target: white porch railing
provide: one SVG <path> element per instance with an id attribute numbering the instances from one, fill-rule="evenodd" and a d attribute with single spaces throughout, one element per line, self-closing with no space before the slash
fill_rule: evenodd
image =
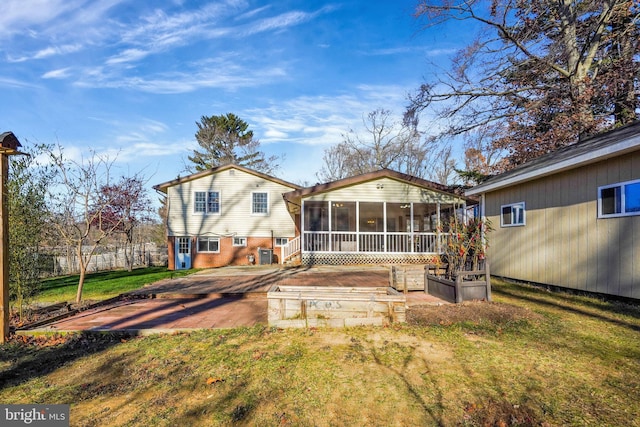
<path id="1" fill-rule="evenodd" d="M 299 253 L 301 249 L 301 237 L 299 236 L 291 240 L 285 245 L 281 247 L 281 255 L 280 259 L 282 265 L 286 260 Z"/>
<path id="2" fill-rule="evenodd" d="M 442 253 L 445 235 L 434 233 L 369 233 L 347 232 L 304 232 L 303 252 L 358 252 L 381 253 Z M 440 242 L 437 241 L 440 236 Z"/>

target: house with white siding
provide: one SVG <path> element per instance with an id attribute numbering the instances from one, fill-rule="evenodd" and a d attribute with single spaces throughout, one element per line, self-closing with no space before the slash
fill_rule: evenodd
<path id="1" fill-rule="evenodd" d="M 283 262 L 294 257 L 304 264 L 367 264 L 430 263 L 443 252 L 442 224 L 447 224 L 450 216 L 464 210 L 468 199 L 450 192 L 447 186 L 386 169 L 306 188 L 236 165 L 226 165 L 157 185 L 155 189 L 167 195 L 169 260 L 170 269 L 198 268 Z"/>
<path id="2" fill-rule="evenodd" d="M 487 234 L 489 245 L 487 253 L 493 275 L 526 282 L 636 299 L 640 298 L 640 121 L 590 138 L 538 158 L 500 175 L 491 178 L 466 192 L 468 196 L 480 197 L 480 213 L 491 221 L 494 230 Z"/>
<path id="3" fill-rule="evenodd" d="M 295 218 L 291 215 L 282 197 L 283 193 L 299 189 L 296 185 L 241 166 L 231 164 L 200 172 L 154 186 L 156 190 L 166 194 L 169 269 L 204 268 L 259 263 L 261 254 L 279 253 L 278 249 L 297 235 Z"/>

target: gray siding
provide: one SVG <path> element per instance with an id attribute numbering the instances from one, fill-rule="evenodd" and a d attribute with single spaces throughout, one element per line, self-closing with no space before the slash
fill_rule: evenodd
<path id="1" fill-rule="evenodd" d="M 485 213 L 492 223 L 494 230 L 489 235 L 489 255 L 493 274 L 510 278 L 582 290 L 635 298 L 640 298 L 640 216 L 597 219 L 597 190 L 599 186 L 640 179 L 640 151 L 543 178 L 485 194 Z M 526 205 L 526 226 L 500 228 L 500 206 L 523 201 Z"/>

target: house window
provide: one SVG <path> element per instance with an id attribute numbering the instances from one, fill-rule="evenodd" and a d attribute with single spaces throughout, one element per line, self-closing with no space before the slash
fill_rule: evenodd
<path id="1" fill-rule="evenodd" d="M 207 213 L 214 214 L 220 214 L 220 193 L 216 191 L 196 191 L 194 194 L 194 212 L 203 214 Z"/>
<path id="2" fill-rule="evenodd" d="M 602 218 L 611 217 L 629 216 L 634 215 L 640 215 L 640 180 L 636 180 L 605 186 L 599 187 L 598 192 L 598 216 Z"/>
<path id="3" fill-rule="evenodd" d="M 252 214 L 263 215 L 268 215 L 268 193 L 264 192 L 253 192 L 252 195 Z"/>
<path id="4" fill-rule="evenodd" d="M 289 239 L 285 237 L 276 237 L 275 240 L 275 246 L 278 247 L 286 246 L 288 243 L 288 241 Z"/>
<path id="5" fill-rule="evenodd" d="M 510 204 L 501 206 L 501 226 L 504 227 L 517 226 L 521 226 L 525 225 L 525 202 L 520 202 L 518 203 Z"/>
<path id="6" fill-rule="evenodd" d="M 240 246 L 242 247 L 247 246 L 247 238 L 245 237 L 234 237 L 233 240 L 233 246 Z"/>
<path id="7" fill-rule="evenodd" d="M 219 253 L 220 251 L 219 238 L 215 237 L 199 237 L 197 243 L 198 252 L 205 253 Z"/>

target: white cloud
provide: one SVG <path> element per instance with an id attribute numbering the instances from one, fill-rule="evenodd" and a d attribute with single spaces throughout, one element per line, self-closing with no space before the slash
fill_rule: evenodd
<path id="1" fill-rule="evenodd" d="M 62 79 L 68 77 L 70 74 L 70 68 L 66 67 L 68 68 L 64 68 L 50 71 L 42 75 L 43 80 L 44 79 Z"/>
<path id="2" fill-rule="evenodd" d="M 37 88 L 38 86 L 32 83 L 12 78 L 6 77 L 0 77 L 0 87 L 5 86 L 3 87 L 20 88 Z"/>
<path id="3" fill-rule="evenodd" d="M 382 108 L 390 110 L 394 120 L 400 121 L 406 105 L 406 88 L 390 85 L 377 86 L 371 85 L 359 85 L 351 94 L 343 94 L 316 96 L 304 96 L 282 101 L 264 108 L 249 109 L 242 114 L 249 118 L 258 138 L 264 144 L 285 142 L 308 145 L 332 145 L 342 141 L 342 135 L 350 131 L 363 132 L 363 117 L 375 109 Z"/>
<path id="4" fill-rule="evenodd" d="M 106 64 L 111 65 L 135 61 L 142 59 L 149 55 L 150 52 L 137 49 L 127 49 L 122 52 L 110 58 L 106 62 Z"/>
<path id="5" fill-rule="evenodd" d="M 14 57 L 10 55 L 6 56 L 8 61 L 17 63 L 37 59 L 43 59 L 54 56 L 63 55 L 76 52 L 82 49 L 84 47 L 78 43 L 70 44 L 56 46 L 50 46 L 43 49 L 39 50 L 32 54 L 28 55 L 23 55 L 18 57 Z"/>
<path id="6" fill-rule="evenodd" d="M 100 68 L 85 69 L 84 75 L 74 84 L 81 87 L 112 88 L 125 88 L 159 94 L 175 94 L 191 92 L 204 88 L 216 88 L 231 91 L 241 88 L 257 86 L 286 77 L 287 73 L 283 68 L 276 66 L 264 68 L 249 65 L 223 62 L 205 67 L 195 67 L 178 72 L 166 73 L 159 73 L 153 76 L 145 77 L 122 77 L 111 71 Z"/>
<path id="7" fill-rule="evenodd" d="M 83 0 L 78 1 L 70 0 L 3 0 L 0 4 L 0 39 L 16 35 L 23 35 L 29 32 L 31 36 L 35 35 L 30 28 L 50 22 L 59 16 L 81 5 Z"/>
<path id="8" fill-rule="evenodd" d="M 234 20 L 239 21 L 243 20 L 247 20 L 254 17 L 271 8 L 272 8 L 272 5 L 268 5 L 254 9 L 242 14 L 235 17 Z"/>
<path id="9" fill-rule="evenodd" d="M 456 53 L 458 49 L 434 49 L 430 47 L 420 46 L 397 46 L 395 47 L 384 48 L 365 50 L 360 51 L 362 54 L 370 56 L 384 56 L 416 54 L 421 54 L 428 57 L 433 57 L 450 55 Z"/>

